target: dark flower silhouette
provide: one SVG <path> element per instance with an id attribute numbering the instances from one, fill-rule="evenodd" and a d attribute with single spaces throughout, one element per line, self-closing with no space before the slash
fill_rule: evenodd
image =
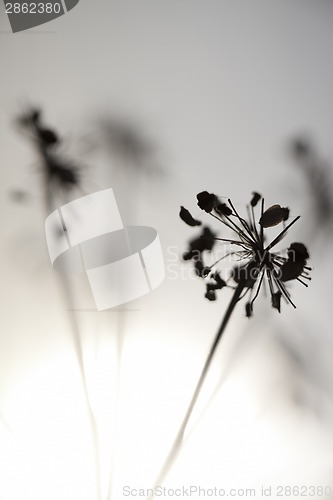
<path id="1" fill-rule="evenodd" d="M 202 233 L 196 238 L 190 241 L 188 250 L 184 255 L 184 260 L 193 260 L 196 272 L 201 277 L 207 280 L 205 297 L 210 301 L 216 301 L 216 291 L 229 286 L 216 269 L 217 264 L 223 259 L 229 256 L 237 256 L 239 263 L 233 270 L 230 278 L 236 282 L 233 294 L 222 318 L 220 325 L 214 338 L 182 422 L 156 481 L 155 485 L 160 485 L 168 472 L 181 448 L 187 427 L 219 344 L 237 304 L 246 294 L 251 295 L 245 306 L 246 317 L 251 317 L 253 312 L 253 304 L 259 293 L 265 277 L 269 285 L 272 306 L 280 312 L 282 297 L 294 306 L 284 282 L 295 279 L 307 286 L 303 279 L 310 279 L 308 275 L 309 268 L 306 264 L 306 260 L 309 256 L 307 249 L 302 243 L 291 243 L 285 255 L 273 253 L 272 249 L 283 239 L 287 232 L 299 217 L 291 221 L 268 245 L 264 236 L 264 229 L 285 222 L 289 216 L 289 210 L 278 205 L 274 205 L 264 211 L 264 201 L 258 193 L 254 192 L 247 210 L 248 214 L 247 219 L 242 218 L 238 213 L 232 202 L 228 198 L 228 205 L 220 202 L 219 198 L 214 194 L 204 191 L 196 195 L 199 207 L 221 223 L 227 229 L 232 232 L 233 238 L 216 238 L 214 234 L 208 227 L 204 227 Z M 237 248 L 229 251 L 209 267 L 204 264 L 205 253 L 210 252 L 217 240 Z M 259 223 L 256 223 L 254 209 L 261 199 L 261 210 Z M 193 218 L 186 209 L 186 218 L 192 223 Z M 180 215 L 185 215 L 182 209 Z M 150 494 L 149 499 L 154 497 Z"/>
<path id="2" fill-rule="evenodd" d="M 217 264 L 223 259 L 229 256 L 236 256 L 240 263 L 233 269 L 229 278 L 242 287 L 242 293 L 238 300 L 248 294 L 249 298 L 245 307 L 247 317 L 252 316 L 254 302 L 258 296 L 264 280 L 268 282 L 272 306 L 280 312 L 282 297 L 295 308 L 285 282 L 292 280 L 297 280 L 305 286 L 308 286 L 305 280 L 310 280 L 309 273 L 310 269 L 307 265 L 308 252 L 305 246 L 301 243 L 296 242 L 291 244 L 286 252 L 273 253 L 272 249 L 283 239 L 287 232 L 300 217 L 296 217 L 286 226 L 280 232 L 270 243 L 266 244 L 264 229 L 283 223 L 289 218 L 289 209 L 276 204 L 265 210 L 263 198 L 255 192 L 248 207 L 248 218 L 244 219 L 238 213 L 231 200 L 228 200 L 228 205 L 221 203 L 216 195 L 203 191 L 197 195 L 198 206 L 220 222 L 235 235 L 234 238 L 217 238 L 208 227 L 203 228 L 203 232 L 196 238 L 190 241 L 189 249 L 183 256 L 185 260 L 193 260 L 196 272 L 202 278 L 209 278 L 214 280 L 207 283 L 205 297 L 211 301 L 216 299 L 216 290 L 228 286 L 216 271 Z M 212 251 L 215 241 L 219 241 L 236 248 L 236 250 L 230 250 L 225 255 L 210 266 L 206 266 L 204 262 L 204 251 Z M 256 222 L 254 208 L 258 203 L 261 198 L 261 210 L 259 222 Z M 182 208 L 181 214 L 186 210 L 186 217 L 191 223 L 195 220 L 187 210 Z"/>

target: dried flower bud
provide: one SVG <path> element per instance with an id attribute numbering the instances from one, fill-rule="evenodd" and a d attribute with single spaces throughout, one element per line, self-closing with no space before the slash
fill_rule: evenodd
<path id="1" fill-rule="evenodd" d="M 252 207 L 255 207 L 260 200 L 262 198 L 260 194 L 256 192 L 251 193 L 253 194 L 253 198 L 252 198 L 250 203 Z"/>
<path id="2" fill-rule="evenodd" d="M 266 210 L 260 218 L 259 223 L 263 228 L 272 227 L 282 222 L 287 220 L 289 216 L 289 209 L 285 207 L 281 207 L 280 205 L 273 205 Z"/>
<path id="3" fill-rule="evenodd" d="M 224 203 L 215 203 L 214 208 L 215 211 L 218 215 L 223 216 L 228 216 L 232 214 L 232 211 L 230 207 Z"/>
<path id="4" fill-rule="evenodd" d="M 197 203 L 200 208 L 208 213 L 209 213 L 213 210 L 215 203 L 216 199 L 215 195 L 206 191 L 203 191 L 197 195 L 197 199 L 198 201 Z"/>
<path id="5" fill-rule="evenodd" d="M 201 222 L 193 218 L 193 217 L 187 209 L 182 206 L 181 207 L 179 215 L 180 217 L 187 225 L 192 226 L 192 227 L 201 225 Z"/>

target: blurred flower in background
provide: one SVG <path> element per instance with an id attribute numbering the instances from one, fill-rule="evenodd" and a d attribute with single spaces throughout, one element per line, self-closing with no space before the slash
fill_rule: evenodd
<path id="1" fill-rule="evenodd" d="M 308 138 L 299 136 L 290 142 L 290 152 L 293 159 L 293 163 L 298 169 L 300 177 L 302 177 L 305 185 L 305 190 L 304 195 L 308 201 L 309 211 L 309 217 L 314 238 L 330 239 L 332 234 L 333 222 L 333 190 L 332 177 L 331 173 L 332 169 L 328 161 L 323 160 L 315 147 L 312 140 Z"/>

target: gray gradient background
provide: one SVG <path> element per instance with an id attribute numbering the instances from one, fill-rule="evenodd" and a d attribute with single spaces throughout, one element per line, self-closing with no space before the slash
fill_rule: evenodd
<path id="1" fill-rule="evenodd" d="M 165 482 L 171 487 L 193 484 L 209 487 L 259 488 L 263 485 L 331 485 L 333 476 L 332 381 L 333 344 L 331 326 L 332 240 L 313 236 L 308 194 L 287 153 L 287 140 L 301 132 L 311 136 L 328 163 L 333 157 L 332 141 L 333 119 L 332 91 L 333 3 L 329 0 L 82 0 L 70 13 L 36 29 L 12 35 L 1 3 L 0 8 L 0 50 L 1 72 L 0 116 L 1 262 L 0 384 L 0 498 L 4 500 L 83 500 L 96 498 L 89 432 L 65 308 L 47 253 L 43 230 L 44 214 L 37 167 L 29 145 L 15 132 L 14 118 L 29 102 L 45 108 L 46 122 L 64 132 L 72 155 L 89 165 L 86 183 L 91 192 L 113 186 L 125 224 L 150 225 L 158 230 L 166 258 L 167 280 L 151 294 L 126 306 L 130 311 L 78 313 L 86 350 L 92 392 L 100 426 L 102 498 L 106 500 L 107 482 L 111 468 L 110 449 L 116 449 L 112 430 L 117 429 L 117 453 L 113 468 L 114 498 L 120 499 L 122 485 L 150 488 L 179 423 L 227 301 L 227 294 L 215 303 L 204 301 L 202 282 L 188 278 L 189 266 L 171 262 L 174 249 L 179 255 L 192 232 L 177 217 L 181 203 L 195 212 L 195 193 L 205 189 L 230 197 L 242 208 L 254 189 L 264 193 L 268 204 L 290 205 L 293 215 L 303 215 L 292 236 L 309 245 L 315 277 L 308 290 L 293 284 L 293 298 L 298 306 L 296 311 L 284 304 L 281 316 L 269 308 L 269 299 L 259 301 L 254 319 L 247 321 L 241 304 L 214 365 L 204 402 L 223 371 L 225 383 L 203 417 L 198 422 L 180 458 Z M 86 147 L 98 116 L 115 112 L 133 118 L 156 143 L 158 160 L 164 170 L 163 176 L 141 178 Z M 121 402 L 117 428 L 114 423 L 115 334 L 120 331 L 123 344 Z M 8 192 L 21 187 L 35 194 L 28 206 L 13 203 Z"/>

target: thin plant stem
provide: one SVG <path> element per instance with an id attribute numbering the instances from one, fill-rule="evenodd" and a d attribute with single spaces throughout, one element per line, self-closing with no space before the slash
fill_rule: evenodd
<path id="1" fill-rule="evenodd" d="M 191 400 L 175 439 L 159 474 L 152 489 L 153 493 L 147 497 L 147 500 L 152 500 L 154 497 L 154 489 L 161 484 L 167 474 L 168 473 L 180 450 L 188 424 L 194 408 L 196 404 L 212 362 L 218 346 L 234 309 L 241 296 L 242 292 L 246 286 L 246 280 L 241 280 L 237 286 L 217 332 L 209 352 L 198 381 Z"/>

